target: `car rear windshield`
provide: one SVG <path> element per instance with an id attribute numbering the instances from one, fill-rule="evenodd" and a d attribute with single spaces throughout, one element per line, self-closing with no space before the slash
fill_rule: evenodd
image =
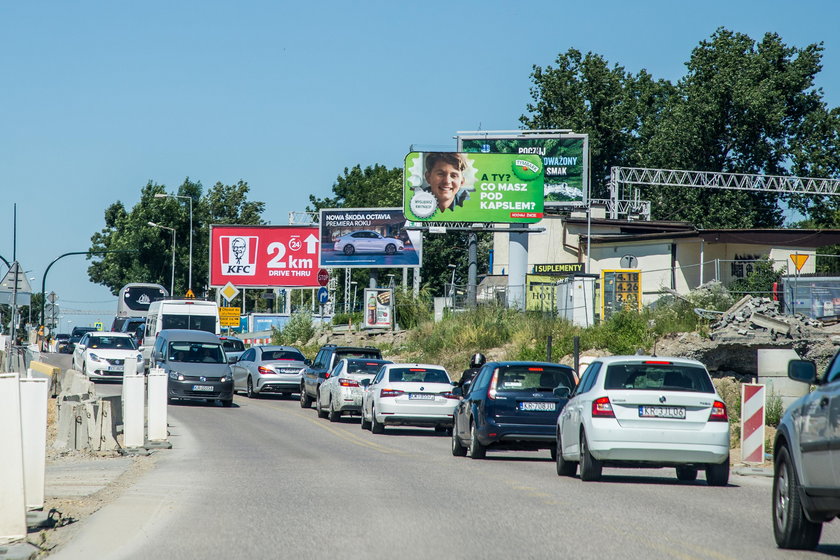
<path id="1" fill-rule="evenodd" d="M 394 368 L 389 371 L 389 382 L 417 383 L 450 383 L 450 380 L 445 370 L 424 368 Z"/>
<path id="2" fill-rule="evenodd" d="M 715 389 L 706 370 L 701 367 L 667 363 L 669 362 L 657 363 L 650 362 L 635 364 L 613 364 L 608 366 L 604 385 L 605 389 L 638 390 L 666 390 L 709 393 L 714 393 Z"/>
<path id="3" fill-rule="evenodd" d="M 262 351 L 262 361 L 275 361 L 280 360 L 299 361 L 301 362 L 305 360 L 301 353 L 295 351 L 281 350 L 276 350 L 274 351 Z"/>
<path id="4" fill-rule="evenodd" d="M 94 349 L 135 349 L 137 348 L 132 338 L 125 336 L 116 337 L 100 336 L 91 336 L 89 338 L 88 347 Z"/>
<path id="5" fill-rule="evenodd" d="M 172 342 L 169 345 L 169 351 L 168 355 L 170 361 L 190 363 L 213 363 L 215 364 L 226 363 L 222 349 L 220 344 L 208 343 Z"/>
<path id="6" fill-rule="evenodd" d="M 539 366 L 517 365 L 512 365 L 499 368 L 496 387 L 500 391 L 551 391 L 558 387 L 565 387 L 571 390 L 575 385 L 571 369 Z"/>
<path id="7" fill-rule="evenodd" d="M 378 361 L 356 360 L 348 360 L 347 365 L 347 372 L 351 373 L 376 374 L 382 366 L 382 365 L 388 362 Z"/>
<path id="8" fill-rule="evenodd" d="M 162 318 L 161 329 L 180 329 L 199 330 L 214 333 L 216 326 L 216 317 L 208 315 L 186 315 L 164 314 Z"/>
<path id="9" fill-rule="evenodd" d="M 227 351 L 234 352 L 241 352 L 245 350 L 244 344 L 241 340 L 235 339 L 227 339 L 222 341 L 223 348 Z"/>
<path id="10" fill-rule="evenodd" d="M 336 360 L 334 364 L 339 360 L 344 359 L 356 358 L 369 359 L 381 359 L 381 353 L 377 350 L 343 350 L 341 351 L 336 351 Z"/>

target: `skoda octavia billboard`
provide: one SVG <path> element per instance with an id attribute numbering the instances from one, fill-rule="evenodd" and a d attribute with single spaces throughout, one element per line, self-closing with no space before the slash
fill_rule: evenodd
<path id="1" fill-rule="evenodd" d="M 422 235 L 419 231 L 407 231 L 405 217 L 401 208 L 368 208 L 366 209 L 324 209 L 320 211 L 321 257 L 321 267 L 362 267 L 366 268 L 395 267 L 415 267 L 421 265 Z"/>
<path id="2" fill-rule="evenodd" d="M 223 287 L 229 282 L 238 287 L 315 287 L 320 286 L 317 279 L 320 241 L 317 227 L 287 226 L 260 226 L 212 225 L 210 231 L 210 287 Z"/>
<path id="3" fill-rule="evenodd" d="M 433 222 L 533 223 L 542 219 L 544 203 L 543 189 L 544 171 L 541 156 L 529 154 L 495 154 L 436 152 L 413 152 L 406 155 L 404 174 L 404 211 L 406 218 L 412 221 Z"/>

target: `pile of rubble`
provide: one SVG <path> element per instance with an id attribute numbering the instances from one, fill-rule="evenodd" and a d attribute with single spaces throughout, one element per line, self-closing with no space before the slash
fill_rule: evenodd
<path id="1" fill-rule="evenodd" d="M 768 338 L 773 341 L 781 338 L 792 339 L 798 339 L 806 337 L 812 334 L 812 330 L 822 328 L 823 323 L 798 313 L 794 315 L 785 315 L 779 312 L 778 302 L 766 297 L 756 298 L 747 295 L 722 314 L 719 320 L 712 324 L 710 336 L 711 340 L 728 340 L 740 338 Z"/>

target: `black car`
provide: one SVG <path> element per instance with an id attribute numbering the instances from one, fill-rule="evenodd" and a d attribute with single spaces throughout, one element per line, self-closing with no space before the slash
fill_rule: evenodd
<path id="1" fill-rule="evenodd" d="M 55 335 L 56 345 L 56 352 L 61 353 L 71 353 L 72 351 L 69 342 L 70 338 L 70 334 L 66 333 L 59 333 Z"/>
<path id="2" fill-rule="evenodd" d="M 76 345 L 86 333 L 90 332 L 94 332 L 98 330 L 97 328 L 93 327 L 74 327 L 71 332 L 68 344 L 69 347 L 67 351 L 68 353 L 72 353 L 74 350 Z"/>
<path id="3" fill-rule="evenodd" d="M 318 400 L 320 386 L 329 376 L 331 371 L 341 359 L 350 358 L 373 359 L 382 360 L 382 353 L 378 348 L 368 347 L 338 346 L 330 344 L 321 347 L 315 359 L 303 372 L 300 388 L 300 404 L 302 408 L 310 408 L 312 403 Z"/>
<path id="4" fill-rule="evenodd" d="M 554 363 L 530 362 L 488 362 L 482 368 L 455 410 L 452 438 L 452 453 L 456 456 L 468 455 L 474 459 L 484 458 L 487 449 L 510 450 L 530 450 L 549 449 L 553 459 L 556 452 L 556 421 L 575 385 L 575 377 L 572 368 Z M 458 394 L 463 390 L 457 387 L 452 393 Z"/>

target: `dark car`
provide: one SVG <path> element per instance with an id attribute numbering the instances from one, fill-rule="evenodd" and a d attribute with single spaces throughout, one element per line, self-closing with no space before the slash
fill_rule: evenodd
<path id="1" fill-rule="evenodd" d="M 818 377 L 814 361 L 791 360 L 788 365 L 788 375 L 791 379 L 816 386 L 815 390 L 800 398 L 788 407 L 779 424 L 774 442 L 774 478 L 772 498 L 772 512 L 775 541 L 779 547 L 791 549 L 815 549 L 819 543 L 823 523 L 831 520 L 840 515 L 840 484 L 837 479 L 837 426 L 840 419 L 840 351 L 834 357 L 822 377 Z"/>
<path id="2" fill-rule="evenodd" d="M 72 353 L 74 350 L 76 345 L 86 333 L 90 332 L 94 332 L 98 330 L 97 328 L 93 327 L 74 327 L 71 332 L 70 337 L 68 343 L 69 348 L 68 348 L 67 352 Z"/>
<path id="3" fill-rule="evenodd" d="M 55 335 L 56 345 L 56 352 L 61 353 L 72 353 L 69 342 L 70 340 L 70 334 L 66 333 L 60 333 Z"/>
<path id="4" fill-rule="evenodd" d="M 374 347 L 363 347 L 339 346 L 328 344 L 321 348 L 312 363 L 303 372 L 300 387 L 300 404 L 302 408 L 310 408 L 311 404 L 319 399 L 320 386 L 329 376 L 331 371 L 340 360 L 345 358 L 382 359 L 382 354 L 380 350 Z"/>
<path id="5" fill-rule="evenodd" d="M 559 364 L 536 362 L 488 362 L 482 368 L 455 410 L 452 437 L 452 453 L 456 456 L 468 455 L 474 459 L 484 458 L 487 450 L 532 450 L 549 449 L 553 459 L 556 452 L 556 421 L 575 385 L 573 368 Z M 453 390 L 456 395 L 463 391 L 460 387 Z"/>

